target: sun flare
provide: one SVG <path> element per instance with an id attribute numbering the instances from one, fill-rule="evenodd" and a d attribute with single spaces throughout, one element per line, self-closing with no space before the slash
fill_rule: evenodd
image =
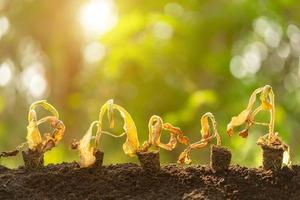
<path id="1" fill-rule="evenodd" d="M 80 13 L 80 21 L 81 25 L 88 35 L 95 36 L 100 36 L 102 35 L 113 28 L 117 22 L 117 18 L 118 19 L 116 10 L 114 2 L 111 0 L 91 0 L 81 8 Z"/>

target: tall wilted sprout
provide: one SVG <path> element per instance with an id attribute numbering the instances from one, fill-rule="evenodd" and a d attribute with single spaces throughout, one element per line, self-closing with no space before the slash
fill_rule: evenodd
<path id="1" fill-rule="evenodd" d="M 180 155 L 178 159 L 178 163 L 182 164 L 184 163 L 189 164 L 193 161 L 190 158 L 189 154 L 191 150 L 196 149 L 200 149 L 205 147 L 214 139 L 216 139 L 217 145 L 217 146 L 221 146 L 221 139 L 218 132 L 216 127 L 217 125 L 216 121 L 212 113 L 208 112 L 201 117 L 201 131 L 200 131 L 202 139 L 199 141 L 189 145 Z M 213 135 L 210 130 L 209 120 L 211 120 L 213 128 Z"/>
<path id="2" fill-rule="evenodd" d="M 177 142 L 177 140 L 181 143 L 182 143 L 188 146 L 189 142 L 188 138 L 183 135 L 183 133 L 180 128 L 176 127 L 169 123 L 164 123 L 160 116 L 153 115 L 150 119 L 148 125 L 148 130 L 149 134 L 148 141 L 145 141 L 141 148 L 139 152 L 137 152 L 137 155 L 140 161 L 142 167 L 147 171 L 158 171 L 160 168 L 159 150 L 162 148 L 169 151 L 173 150 L 176 146 Z M 169 142 L 165 144 L 161 142 L 161 136 L 164 130 L 169 132 L 170 136 Z"/>
<path id="3" fill-rule="evenodd" d="M 43 165 L 43 156 L 45 152 L 55 147 L 62 138 L 65 130 L 65 127 L 62 121 L 59 120 L 59 115 L 56 109 L 50 104 L 46 100 L 43 100 L 32 103 L 29 109 L 28 116 L 28 120 L 26 142 L 18 146 L 15 150 L 1 153 L 1 156 L 7 157 L 8 156 L 14 156 L 26 146 L 28 146 L 28 150 L 23 151 L 23 157 L 25 164 L 25 166 L 34 168 L 39 167 Z M 51 113 L 51 115 L 42 118 L 38 120 L 36 110 L 37 106 L 40 106 Z M 45 123 L 48 122 L 53 129 L 52 133 L 46 133 L 42 135 L 41 134 L 39 129 L 39 125 Z"/>
<path id="4" fill-rule="evenodd" d="M 30 106 L 28 116 L 28 120 L 27 133 L 26 140 L 27 138 L 28 148 L 31 150 L 45 151 L 49 150 L 53 147 L 58 144 L 58 142 L 62 139 L 65 129 L 63 122 L 59 120 L 59 115 L 57 111 L 51 104 L 47 103 L 47 101 L 44 100 L 35 102 Z M 53 133 L 47 133 L 43 135 L 43 139 L 38 128 L 38 126 L 45 122 L 49 123 L 53 129 Z M 37 115 L 35 109 L 39 106 L 43 107 L 46 110 L 50 112 L 53 116 L 47 116 L 39 120 L 37 120 Z"/>
<path id="5" fill-rule="evenodd" d="M 188 146 L 180 155 L 177 162 L 181 164 L 185 163 L 189 165 L 192 161 L 189 155 L 191 150 L 196 149 L 200 149 L 205 147 L 210 144 L 213 140 L 214 139 L 216 139 L 216 146 L 212 145 L 211 149 L 210 164 L 212 168 L 213 169 L 217 171 L 226 170 L 228 169 L 231 159 L 231 152 L 226 148 L 221 146 L 221 139 L 219 134 L 217 130 L 217 123 L 212 113 L 208 112 L 201 116 L 201 130 L 200 132 L 202 137 L 200 141 L 194 143 Z M 212 129 L 210 129 L 210 125 L 209 121 L 211 121 L 212 127 Z"/>
<path id="6" fill-rule="evenodd" d="M 73 148 L 77 148 L 78 149 L 80 153 L 80 157 L 79 164 L 81 167 L 86 167 L 90 166 L 95 163 L 96 159 L 95 155 L 94 157 L 94 152 L 95 150 L 93 146 L 91 144 L 93 129 L 94 126 L 98 124 L 98 121 L 93 121 L 95 122 L 92 122 L 88 130 L 81 140 L 78 142 L 73 142 Z"/>
<path id="7" fill-rule="evenodd" d="M 122 107 L 118 105 L 113 103 L 113 100 L 108 100 L 101 108 L 98 121 L 93 122 L 87 132 L 84 136 L 79 142 L 76 141 L 72 143 L 73 148 L 79 149 L 80 155 L 80 163 L 79 163 L 81 167 L 87 167 L 95 163 L 95 159 L 93 157 L 96 153 L 100 151 L 99 145 L 102 134 L 106 134 L 115 137 L 121 137 L 126 134 L 126 140 L 123 145 L 123 149 L 124 153 L 130 156 L 134 156 L 139 149 L 139 142 L 136 127 L 134 122 L 132 118 L 128 112 Z M 123 128 L 125 132 L 120 135 L 115 135 L 103 130 L 103 122 L 106 111 L 110 128 L 114 128 L 114 111 L 116 110 L 119 112 L 124 121 Z M 98 127 L 95 138 L 95 146 L 92 148 L 90 143 L 93 138 L 92 135 L 92 127 L 97 125 Z"/>
<path id="8" fill-rule="evenodd" d="M 135 124 L 130 114 L 122 107 L 116 104 L 114 104 L 113 100 L 108 100 L 102 107 L 99 115 L 99 119 L 98 130 L 96 136 L 96 147 L 100 146 L 99 145 L 100 138 L 102 133 L 102 125 L 104 114 L 106 111 L 108 117 L 110 128 L 114 128 L 115 123 L 114 122 L 114 111 L 117 110 L 120 114 L 124 121 L 124 123 L 123 128 L 126 135 L 126 140 L 124 144 L 123 145 L 123 149 L 124 153 L 130 156 L 134 156 L 138 150 L 139 148 L 139 143 L 137 131 Z"/>
<path id="9" fill-rule="evenodd" d="M 274 131 L 275 119 L 275 100 L 273 91 L 271 86 L 267 85 L 263 86 L 255 90 L 251 95 L 246 109 L 244 110 L 237 116 L 232 117 L 231 121 L 227 126 L 227 132 L 229 136 L 232 136 L 234 132 L 234 128 L 245 124 L 245 128 L 238 134 L 245 139 L 248 135 L 249 130 L 254 124 L 259 125 L 268 126 L 268 132 L 266 135 L 262 136 L 257 140 L 257 144 L 262 146 L 263 152 L 263 164 L 265 169 L 277 169 L 281 168 L 283 157 L 283 152 L 286 151 L 285 155 L 289 158 L 284 159 L 290 162 L 288 150 L 288 146 L 284 144 L 278 136 L 278 133 Z M 269 123 L 263 123 L 255 121 L 255 116 L 262 111 L 268 111 L 270 114 L 270 119 Z M 259 94 L 260 105 L 255 108 L 255 104 Z"/>

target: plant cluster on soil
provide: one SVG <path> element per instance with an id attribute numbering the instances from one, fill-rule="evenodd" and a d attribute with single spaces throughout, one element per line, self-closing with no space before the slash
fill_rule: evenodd
<path id="1" fill-rule="evenodd" d="M 221 138 L 217 129 L 217 123 L 213 114 L 208 112 L 201 116 L 201 139 L 191 144 L 189 139 L 181 129 L 163 121 L 161 117 L 154 115 L 150 118 L 148 125 L 148 139 L 140 146 L 137 130 L 133 119 L 127 110 L 110 100 L 101 107 L 98 119 L 92 122 L 88 130 L 80 140 L 75 139 L 71 144 L 71 148 L 79 151 L 79 159 L 77 163 L 44 166 L 44 153 L 57 146 L 64 134 L 65 128 L 56 109 L 50 104 L 44 100 L 33 103 L 29 109 L 26 142 L 18 146 L 15 150 L 1 152 L 0 157 L 16 156 L 21 150 L 25 166 L 15 170 L 7 169 L 1 166 L 0 173 L 0 196 L 7 199 L 24 197 L 36 198 L 40 196 L 47 198 L 62 198 L 69 199 L 96 198 L 113 199 L 117 198 L 132 199 L 163 199 L 167 198 L 182 199 L 218 199 L 222 198 L 237 199 L 243 198 L 268 199 L 272 196 L 284 199 L 300 198 L 297 185 L 299 167 L 292 166 L 289 154 L 289 147 L 278 137 L 278 133 L 274 131 L 275 117 L 275 103 L 273 91 L 271 86 L 267 85 L 255 90 L 250 97 L 247 107 L 238 115 L 233 117 L 227 127 L 228 136 L 233 136 L 235 128 L 245 124 L 244 129 L 239 132 L 240 136 L 244 138 L 248 136 L 250 128 L 254 125 L 268 126 L 268 133 L 257 140 L 257 144 L 261 146 L 263 156 L 262 169 L 248 169 L 230 165 L 232 155 L 229 149 L 221 145 Z M 138 156 L 141 167 L 134 164 L 127 164 L 102 166 L 104 153 L 99 144 L 103 133 L 116 138 L 127 137 L 122 147 L 124 152 L 128 156 Z M 210 167 L 193 166 L 189 167 L 172 165 L 160 166 L 159 151 L 163 149 L 171 151 L 176 147 L 178 142 L 188 147 L 178 156 L 178 164 L 191 164 L 192 160 L 189 155 L 191 150 L 198 149 L 211 145 Z M 114 114 L 116 110 L 124 120 L 124 132 L 118 135 L 103 129 L 104 118 L 106 113 L 110 129 L 115 127 Z M 263 111 L 267 111 L 271 114 L 269 123 L 255 121 L 256 115 Z M 53 128 L 52 133 L 40 134 L 39 125 L 46 122 Z M 39 105 L 51 113 L 51 115 L 38 119 L 36 109 Z M 170 133 L 169 143 L 162 143 L 160 139 L 164 132 Z M 256 108 L 258 94 L 260 102 Z M 212 145 L 213 140 L 216 140 L 216 145 Z M 97 130 L 93 136 L 94 126 Z"/>

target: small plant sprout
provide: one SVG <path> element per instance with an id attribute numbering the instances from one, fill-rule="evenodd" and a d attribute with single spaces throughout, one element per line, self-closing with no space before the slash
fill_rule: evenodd
<path id="1" fill-rule="evenodd" d="M 124 121 L 123 130 L 124 128 L 124 133 L 119 136 L 127 135 L 126 140 L 124 144 L 123 145 L 123 150 L 125 154 L 131 156 L 135 156 L 135 155 L 139 148 L 139 143 L 137 131 L 135 124 L 130 114 L 122 107 L 116 104 L 115 105 L 112 99 L 106 102 L 102 107 L 99 116 L 98 132 L 97 130 L 95 145 L 97 149 L 99 146 L 100 138 L 103 132 L 104 133 L 108 133 L 104 131 L 102 131 L 102 128 L 103 120 L 105 112 L 107 112 L 108 119 L 110 128 L 114 128 L 115 123 L 114 122 L 114 110 L 117 110 L 120 114 Z"/>
<path id="2" fill-rule="evenodd" d="M 80 167 L 88 167 L 94 165 L 101 166 L 103 161 L 103 152 L 101 152 L 99 146 L 101 135 L 104 134 L 117 138 L 126 135 L 127 137 L 125 142 L 123 145 L 123 150 L 125 154 L 131 156 L 135 156 L 139 148 L 139 142 L 136 127 L 134 122 L 132 118 L 128 112 L 122 107 L 116 104 L 114 104 L 113 100 L 108 100 L 101 108 L 98 121 L 92 122 L 88 131 L 80 141 L 75 140 L 72 144 L 72 149 L 79 149 L 80 159 L 79 163 Z M 124 133 L 117 135 L 102 130 L 103 122 L 105 114 L 107 111 L 108 120 L 110 128 L 114 128 L 114 118 L 113 116 L 114 110 L 120 111 L 119 112 L 124 121 L 123 130 L 124 128 Z M 92 130 L 95 125 L 97 125 L 97 129 L 96 136 L 92 138 Z M 91 146 L 91 140 L 95 138 L 94 147 Z"/>
<path id="3" fill-rule="evenodd" d="M 238 116 L 232 117 L 231 121 L 227 126 L 227 132 L 229 136 L 232 136 L 234 132 L 234 128 L 245 124 L 246 126 L 243 130 L 239 132 L 239 135 L 245 139 L 248 135 L 249 129 L 254 125 L 259 125 L 268 126 L 269 129 L 267 134 L 261 137 L 257 140 L 257 144 L 261 146 L 263 151 L 263 168 L 268 170 L 269 169 L 276 170 L 282 168 L 283 158 L 283 154 L 285 157 L 284 159 L 287 163 L 286 164 L 290 165 L 291 163 L 289 156 L 289 147 L 281 141 L 281 140 L 278 136 L 278 132 L 274 132 L 275 118 L 275 100 L 273 91 L 271 86 L 266 85 L 257 89 L 251 94 L 248 104 L 247 108 L 241 112 Z M 270 119 L 269 123 L 263 123 L 255 121 L 255 116 L 262 111 L 269 111 L 270 115 Z M 256 101 L 258 95 L 260 95 L 260 104 L 256 109 L 255 106 Z"/>
<path id="4" fill-rule="evenodd" d="M 142 147 L 141 151 L 144 152 L 149 150 L 152 146 L 157 150 L 160 148 L 171 151 L 172 150 L 176 147 L 177 141 L 177 140 L 181 143 L 187 145 L 189 144 L 189 139 L 183 135 L 183 133 L 180 128 L 176 127 L 169 123 L 163 123 L 163 122 L 162 118 L 156 115 L 153 115 L 150 119 L 148 124 L 149 136 L 148 141 L 145 141 Z M 164 130 L 169 132 L 170 134 L 170 138 L 169 143 L 165 144 L 160 141 L 161 135 Z"/>
<path id="5" fill-rule="evenodd" d="M 81 140 L 79 141 L 74 141 L 72 144 L 72 148 L 74 149 L 78 149 L 80 153 L 80 159 L 78 163 L 79 163 L 80 167 L 82 167 L 82 168 L 91 166 L 96 162 L 95 149 L 91 144 L 92 137 L 93 131 L 93 127 L 98 124 L 98 121 L 93 121 L 95 122 L 92 122 L 88 130 Z M 100 163 L 101 166 L 103 161 L 103 157 L 102 155 L 102 160 L 100 161 L 101 165 Z"/>
<path id="6" fill-rule="evenodd" d="M 161 148 L 162 148 L 169 151 L 173 150 L 176 146 L 177 142 L 177 140 L 181 143 L 187 145 L 189 144 L 189 139 L 183 135 L 183 133 L 180 128 L 176 127 L 169 123 L 163 123 L 163 122 L 162 118 L 156 115 L 153 115 L 150 119 L 148 125 L 148 130 L 149 134 L 148 141 L 145 141 L 140 150 L 137 154 L 142 166 L 145 170 L 156 170 L 160 169 L 159 150 Z M 160 140 L 163 131 L 168 131 L 170 134 L 170 138 L 168 143 L 162 143 Z"/>
<path id="7" fill-rule="evenodd" d="M 15 150 L 6 152 L 2 152 L 0 156 L 6 157 L 10 156 L 14 156 L 18 154 L 25 146 L 29 146 L 27 150 L 22 151 L 23 159 L 26 167 L 31 168 L 35 168 L 43 166 L 43 157 L 45 152 L 51 149 L 57 145 L 62 138 L 65 130 L 65 127 L 62 121 L 59 120 L 59 115 L 56 109 L 50 104 L 46 100 L 43 100 L 32 103 L 29 109 L 28 116 L 27 134 L 26 139 L 28 141 L 18 146 Z M 40 132 L 38 126 L 46 122 L 50 124 L 53 129 L 52 133 L 46 133 L 42 136 Z M 40 106 L 51 113 L 53 115 L 44 117 L 38 120 L 36 112 L 36 107 Z"/>
<path id="8" fill-rule="evenodd" d="M 212 113 L 208 112 L 201 116 L 201 130 L 200 132 L 202 137 L 200 141 L 194 143 L 189 145 L 180 155 L 177 162 L 180 164 L 186 163 L 187 164 L 191 164 L 192 161 L 189 155 L 190 151 L 194 149 L 200 149 L 205 147 L 211 143 L 213 139 L 216 139 L 217 144 L 212 146 L 211 149 L 211 159 L 210 163 L 212 168 L 217 171 L 224 170 L 228 169 L 231 159 L 231 152 L 227 149 L 221 146 L 221 139 L 219 134 L 217 130 L 217 124 L 215 119 Z M 213 135 L 211 132 L 209 120 L 210 120 L 212 125 Z"/>

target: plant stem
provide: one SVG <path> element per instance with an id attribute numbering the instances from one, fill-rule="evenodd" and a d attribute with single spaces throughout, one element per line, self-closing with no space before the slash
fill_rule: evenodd
<path id="1" fill-rule="evenodd" d="M 209 113 L 204 113 L 206 114 L 202 117 L 208 117 L 211 121 L 213 126 L 214 136 L 216 138 L 217 142 L 217 146 L 221 146 L 221 138 L 217 130 L 217 123 L 212 113 L 208 112 Z"/>
<path id="2" fill-rule="evenodd" d="M 275 101 L 274 94 L 272 88 L 270 90 L 269 97 L 271 102 L 270 102 L 272 106 L 272 108 L 270 110 L 270 121 L 269 128 L 268 143 L 270 144 L 273 139 L 274 135 L 274 131 L 275 115 Z"/>

